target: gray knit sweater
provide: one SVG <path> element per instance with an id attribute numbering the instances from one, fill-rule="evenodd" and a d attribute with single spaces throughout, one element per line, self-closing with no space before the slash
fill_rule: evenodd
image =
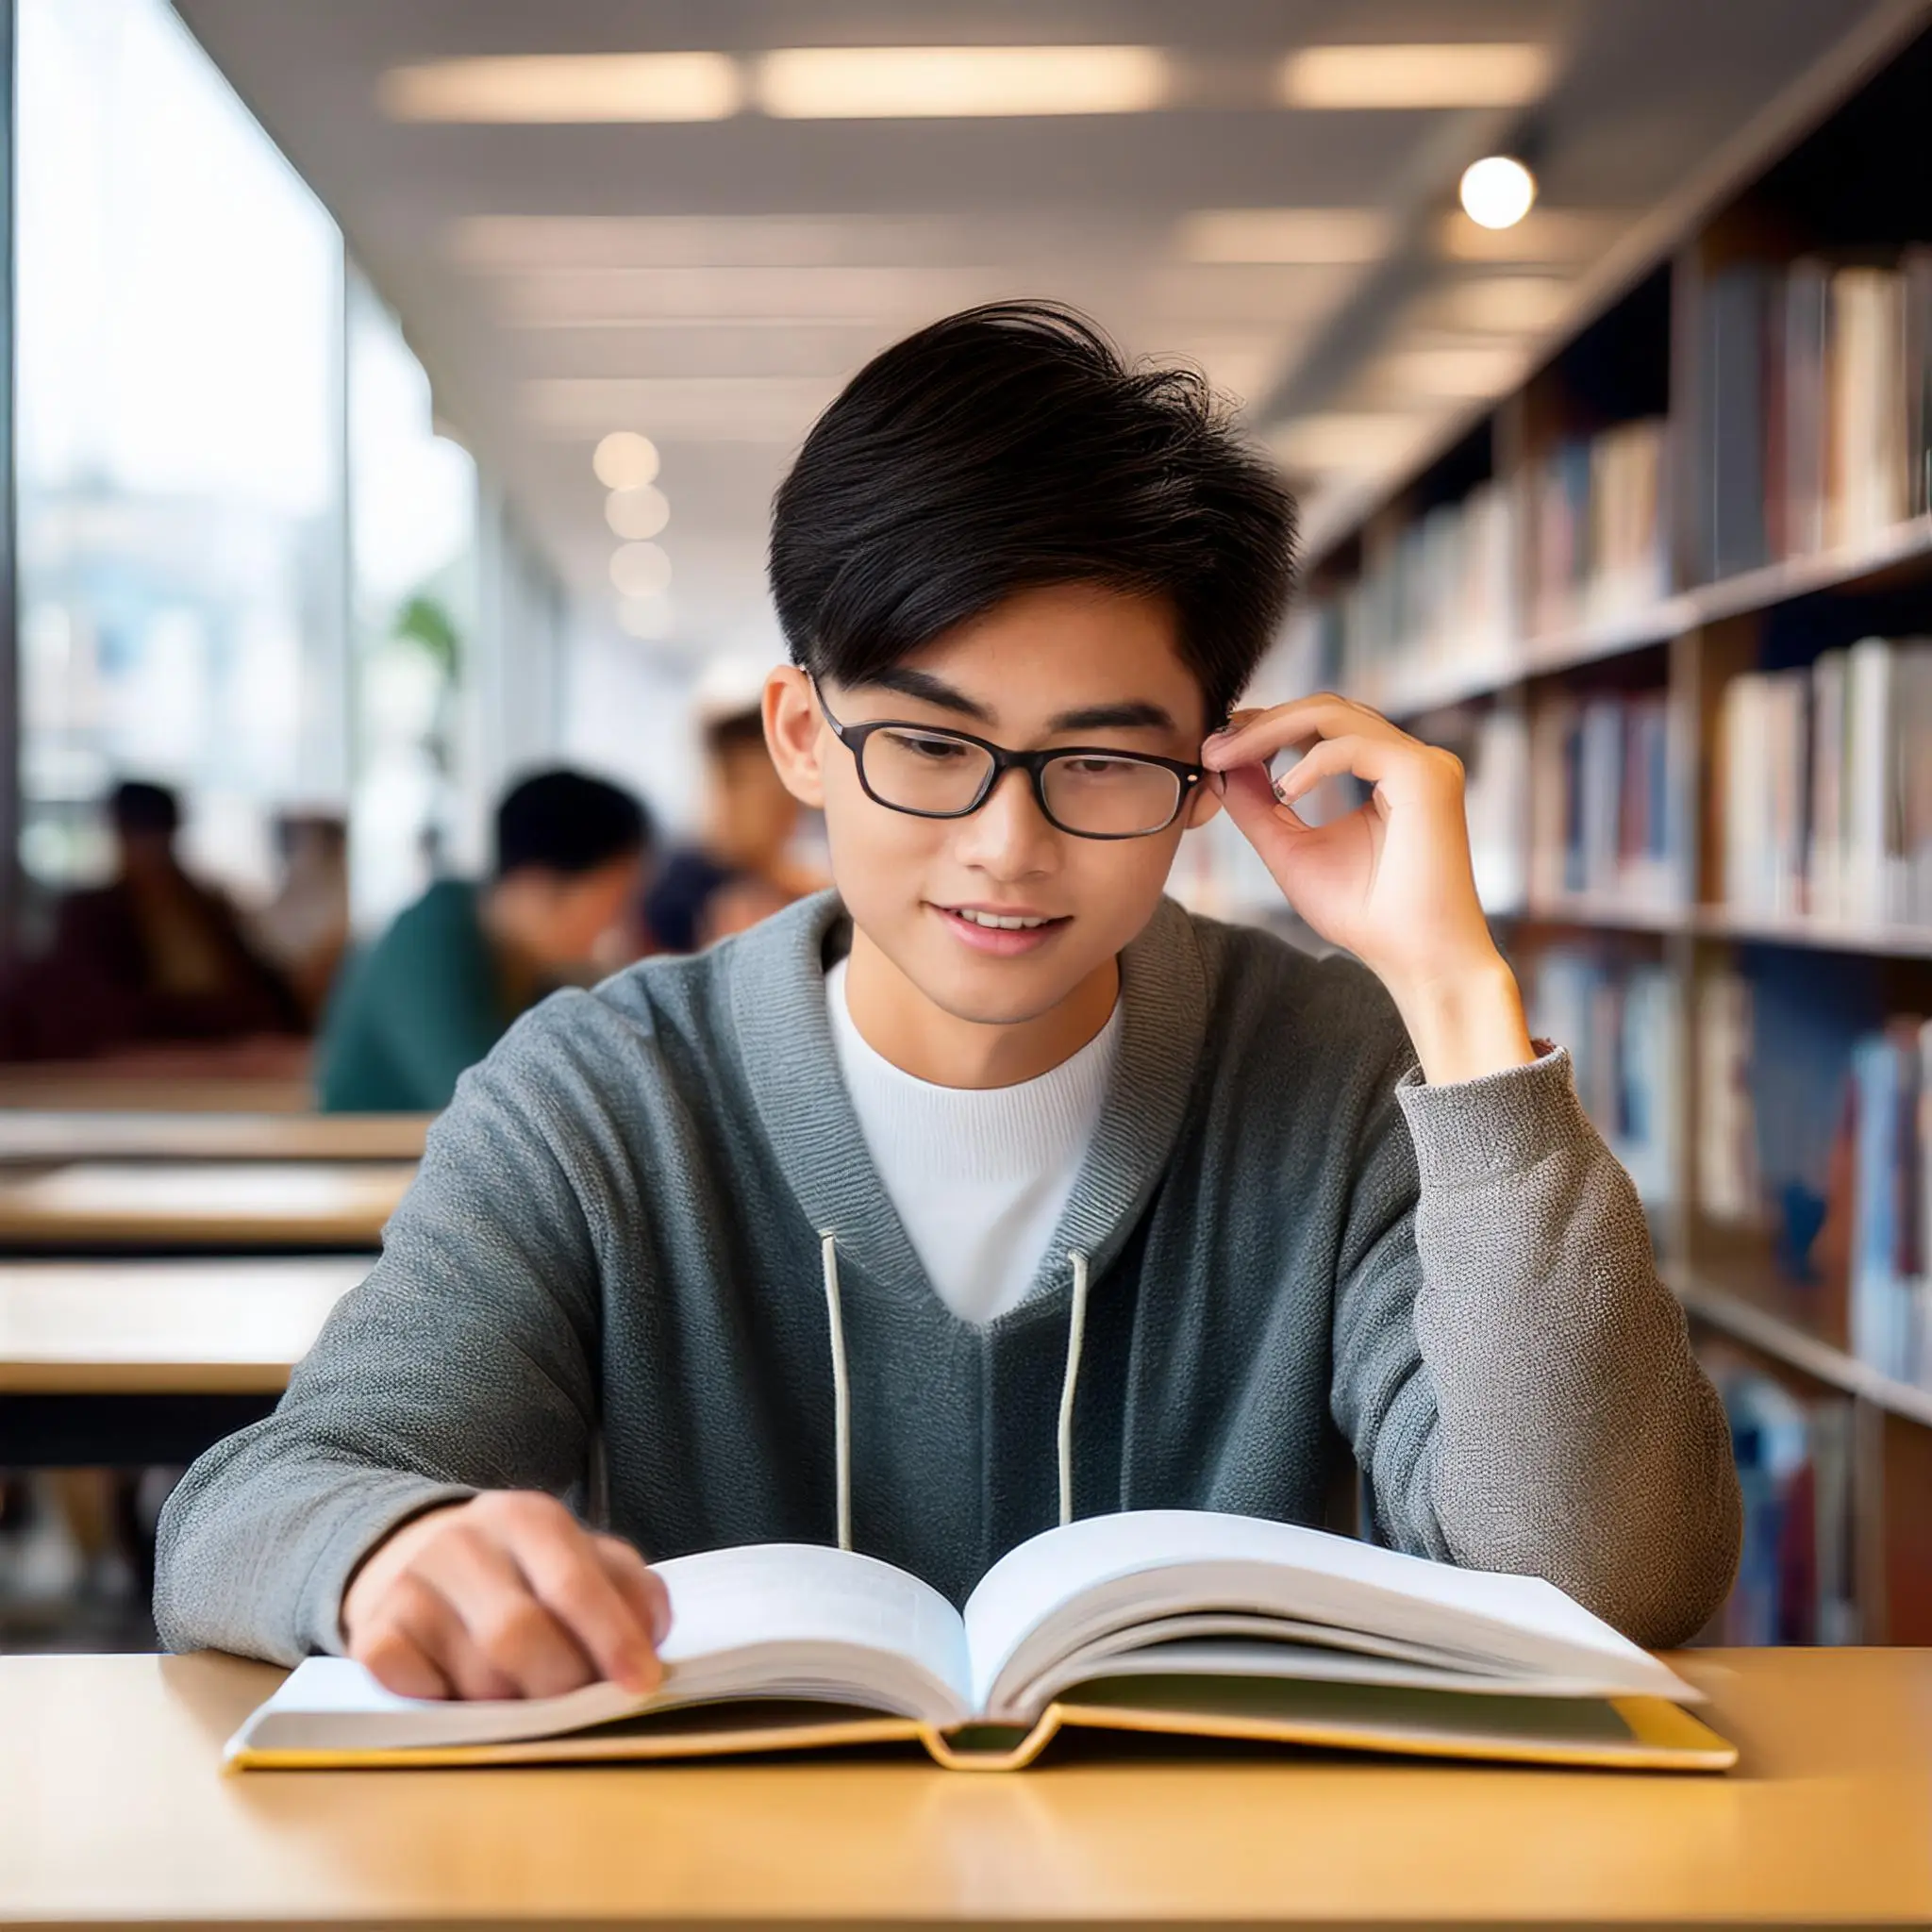
<path id="1" fill-rule="evenodd" d="M 1724 1419 L 1663 1286 L 1633 1189 L 1578 1108 L 1565 1055 L 1457 1087 L 1421 1084 L 1399 1019 L 1371 974 L 1164 906 L 1124 957 L 1121 1058 L 1095 1141 L 1027 1299 L 987 1329 L 957 1321 L 931 1289 L 871 1164 L 830 1041 L 822 973 L 846 928 L 825 894 L 695 958 L 650 962 L 538 1008 L 459 1086 L 368 1280 L 339 1306 L 275 1414 L 208 1452 L 175 1492 L 161 1521 L 155 1616 L 170 1647 L 217 1646 L 285 1662 L 341 1646 L 339 1599 L 354 1565 L 391 1526 L 434 1502 L 502 1486 L 582 1494 L 599 1440 L 607 1521 L 655 1558 L 757 1540 L 833 1541 L 844 1451 L 854 1546 L 907 1568 L 958 1601 L 998 1556 L 1059 1517 L 1058 1432 L 1076 1273 L 1088 1283 L 1069 1458 L 1074 1512 L 1183 1506 L 1318 1523 L 1340 1458 L 1354 1453 L 1383 1540 L 1435 1559 L 1545 1575 L 1641 1641 L 1664 1645 L 1691 1634 L 1723 1598 L 1734 1570 L 1740 1514 Z M 836 1274 L 850 1403 L 840 1429 L 826 1273 Z"/>

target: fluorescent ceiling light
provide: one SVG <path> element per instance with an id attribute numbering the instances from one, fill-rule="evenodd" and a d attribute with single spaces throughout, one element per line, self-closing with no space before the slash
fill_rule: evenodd
<path id="1" fill-rule="evenodd" d="M 1524 374 L 1524 352 L 1514 344 L 1420 347 L 1398 350 L 1369 369 L 1368 380 L 1377 387 L 1403 395 L 1459 400 L 1493 396 L 1511 387 Z"/>
<path id="2" fill-rule="evenodd" d="M 1268 446 L 1289 469 L 1350 473 L 1379 472 L 1397 468 L 1419 445 L 1436 419 L 1421 414 L 1362 411 L 1316 414 L 1292 420 L 1267 434 Z"/>
<path id="3" fill-rule="evenodd" d="M 1574 285 L 1562 277 L 1548 275 L 1494 275 L 1470 279 L 1444 291 L 1434 309 L 1447 325 L 1463 329 L 1499 334 L 1538 333 L 1557 325 L 1567 311 Z"/>
<path id="4" fill-rule="evenodd" d="M 930 319 L 995 296 L 1012 286 L 1009 275 L 995 269 L 925 271 L 895 267 L 668 267 L 558 270 L 543 275 L 504 280 L 496 287 L 500 319 L 514 327 L 558 327 L 710 317 L 750 318 L 771 316 L 820 322 Z"/>
<path id="5" fill-rule="evenodd" d="M 1563 262 L 1591 260 L 1604 251 L 1632 218 L 1621 213 L 1538 208 L 1509 228 L 1484 228 L 1458 208 L 1443 217 L 1438 238 L 1441 250 L 1454 260 L 1513 262 Z"/>
<path id="6" fill-rule="evenodd" d="M 1187 217 L 1180 230 L 1179 250 L 1186 259 L 1200 263 L 1323 264 L 1365 263 L 1378 258 L 1389 243 L 1389 218 L 1374 209 L 1257 208 L 1199 211 Z"/>
<path id="7" fill-rule="evenodd" d="M 1290 107 L 1328 109 L 1401 109 L 1521 106 L 1539 99 L 1548 88 L 1554 65 L 1549 50 L 1530 42 L 1330 45 L 1304 49 L 1285 58 L 1278 75 L 1278 96 Z"/>
<path id="8" fill-rule="evenodd" d="M 704 52 L 525 56 L 475 58 L 391 69 L 379 80 L 376 98 L 390 119 L 409 122 L 531 124 L 706 122 L 727 118 L 743 107 L 743 81 L 738 63 L 726 55 Z"/>
<path id="9" fill-rule="evenodd" d="M 774 117 L 808 119 L 1021 116 L 1132 113 L 1163 106 L 1171 90 L 1168 61 L 1160 50 L 1144 46 L 1076 45 L 1073 46 L 822 47 L 778 50 L 758 61 L 753 92 L 758 106 Z"/>

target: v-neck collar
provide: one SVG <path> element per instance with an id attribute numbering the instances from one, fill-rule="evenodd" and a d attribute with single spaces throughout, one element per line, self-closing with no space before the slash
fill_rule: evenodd
<path id="1" fill-rule="evenodd" d="M 791 1190 L 816 1232 L 835 1235 L 841 1257 L 884 1290 L 937 1298 L 876 1171 L 838 1066 L 824 990 L 824 966 L 849 942 L 849 922 L 835 891 L 808 899 L 731 941 L 730 997 L 741 1063 L 760 1121 Z M 1084 1252 L 1096 1279 L 1124 1243 L 1166 1167 L 1185 1115 L 1205 1037 L 1208 991 L 1206 966 L 1188 913 L 1165 898 L 1147 925 L 1121 957 L 1122 1035 L 1113 1077 L 1090 1149 L 1028 1296 L 993 1325 L 1022 1323 L 1064 1296 L 1069 1250 Z"/>

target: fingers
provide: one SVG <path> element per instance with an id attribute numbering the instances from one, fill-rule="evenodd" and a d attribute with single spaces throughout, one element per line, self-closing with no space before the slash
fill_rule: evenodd
<path id="1" fill-rule="evenodd" d="M 1321 741 L 1300 758 L 1273 788 L 1281 804 L 1291 805 L 1330 777 L 1353 775 L 1372 783 L 1379 782 L 1401 758 L 1401 748 L 1354 734 Z"/>
<path id="2" fill-rule="evenodd" d="M 493 1492 L 408 1524 L 363 1564 L 345 1599 L 342 1623 L 351 1654 L 398 1694 L 427 1697 L 500 1698 L 558 1695 L 603 1676 L 642 1696 L 662 1682 L 657 1645 L 670 1626 L 670 1604 L 664 1585 L 629 1544 L 588 1531 L 556 1498 L 533 1492 Z"/>
<path id="3" fill-rule="evenodd" d="M 1235 714 L 1230 731 L 1209 738 L 1203 745 L 1202 761 L 1210 770 L 1228 770 L 1244 763 L 1263 761 L 1283 748 L 1304 741 L 1349 735 L 1403 742 L 1414 742 L 1374 709 L 1331 693 L 1322 693 L 1258 711 L 1244 711 Z"/>

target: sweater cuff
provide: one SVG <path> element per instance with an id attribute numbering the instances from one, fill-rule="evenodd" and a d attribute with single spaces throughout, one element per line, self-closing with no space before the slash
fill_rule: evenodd
<path id="1" fill-rule="evenodd" d="M 1489 1182 L 1531 1167 L 1554 1149 L 1574 1145 L 1578 1138 L 1595 1136 L 1575 1091 L 1569 1050 L 1539 1039 L 1537 1060 L 1463 1082 L 1431 1086 L 1417 1068 L 1409 1070 L 1397 1084 L 1397 1095 L 1414 1144 L 1422 1186 L 1433 1189 Z"/>
<path id="2" fill-rule="evenodd" d="M 407 1522 L 442 1505 L 465 1502 L 478 1492 L 473 1488 L 438 1482 L 430 1478 L 395 1473 L 358 1486 L 349 1504 L 340 1512 L 303 1585 L 298 1609 L 298 1636 L 309 1653 L 342 1656 L 347 1648 L 341 1622 L 341 1600 L 349 1579 L 363 1559 L 383 1540 Z"/>

